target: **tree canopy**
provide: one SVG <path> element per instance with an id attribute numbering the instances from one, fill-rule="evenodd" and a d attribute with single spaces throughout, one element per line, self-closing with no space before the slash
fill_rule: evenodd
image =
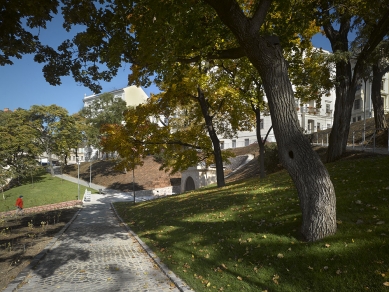
<path id="1" fill-rule="evenodd" d="M 353 79 L 348 78 L 350 72 L 349 61 L 340 58 L 337 64 L 337 94 L 343 91 L 345 98 L 337 98 L 336 105 L 340 126 L 335 126 L 330 139 L 333 145 L 344 145 L 344 137 L 349 119 L 350 105 L 360 67 L 360 60 L 370 53 L 386 33 L 386 27 L 389 22 L 387 1 L 378 1 L 373 7 L 366 1 L 288 1 L 280 0 L 242 1 L 230 0 L 178 1 L 141 0 L 136 2 L 113 0 L 103 2 L 93 1 L 64 1 L 62 9 L 67 30 L 74 25 L 85 25 L 85 31 L 77 34 L 73 40 L 65 41 L 57 50 L 44 46 L 37 46 L 36 61 L 45 63 L 44 72 L 46 79 L 52 84 L 60 84 L 61 76 L 72 75 L 74 79 L 97 91 L 99 87 L 96 81 L 100 79 L 108 80 L 116 73 L 122 62 L 131 63 L 132 73 L 128 81 L 138 84 L 149 84 L 154 77 L 157 82 L 166 83 L 166 76 L 171 76 L 180 67 L 223 59 L 236 59 L 246 56 L 258 72 L 267 98 L 281 161 L 291 176 L 297 188 L 303 215 L 302 234 L 309 241 L 317 240 L 334 233 L 336 229 L 336 204 L 334 188 L 327 171 L 302 134 L 299 125 L 295 108 L 295 97 L 288 73 L 290 65 L 285 59 L 285 51 L 292 51 L 297 42 L 306 43 L 317 25 L 322 25 L 335 51 L 347 52 L 347 35 L 351 28 L 362 26 L 371 26 L 371 35 L 355 65 Z M 198 85 L 198 97 L 206 98 L 204 88 Z M 335 157 L 340 153 L 334 150 L 330 157 Z"/>

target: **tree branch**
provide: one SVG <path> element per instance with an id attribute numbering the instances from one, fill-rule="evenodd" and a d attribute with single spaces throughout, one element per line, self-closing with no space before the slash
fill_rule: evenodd
<path id="1" fill-rule="evenodd" d="M 203 57 L 207 60 L 220 59 L 238 59 L 247 55 L 245 54 L 244 50 L 240 47 L 235 47 L 237 48 L 232 48 L 224 50 L 217 51 L 209 53 L 204 57 L 199 55 L 194 57 L 190 58 L 181 57 L 177 59 L 178 62 L 187 63 L 199 62 Z"/>
<path id="2" fill-rule="evenodd" d="M 264 22 L 269 9 L 271 5 L 271 0 L 262 0 L 259 4 L 251 20 L 250 19 L 251 28 L 250 26 L 250 31 L 252 34 L 258 32 L 260 28 Z"/>
<path id="3" fill-rule="evenodd" d="M 195 145 L 183 142 L 179 140 L 172 140 L 157 142 L 148 142 L 135 139 L 133 139 L 133 141 L 135 144 L 148 145 L 178 145 L 183 146 L 190 147 L 194 149 L 202 150 L 204 148 Z"/>

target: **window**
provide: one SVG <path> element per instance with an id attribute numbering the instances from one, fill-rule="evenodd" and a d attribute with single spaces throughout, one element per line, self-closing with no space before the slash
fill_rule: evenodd
<path id="1" fill-rule="evenodd" d="M 249 139 L 245 139 L 245 140 L 244 143 L 245 141 L 245 146 L 249 146 Z"/>
<path id="2" fill-rule="evenodd" d="M 236 148 L 236 140 L 232 140 L 232 148 Z"/>
<path id="3" fill-rule="evenodd" d="M 361 99 L 356 99 L 354 102 L 354 110 L 356 110 L 360 109 L 360 103 Z"/>
<path id="4" fill-rule="evenodd" d="M 262 119 L 260 119 L 260 129 L 264 129 L 264 120 Z"/>
<path id="5" fill-rule="evenodd" d="M 353 123 L 357 122 L 356 121 L 356 117 L 353 117 Z"/>
<path id="6" fill-rule="evenodd" d="M 320 131 L 320 123 L 317 123 L 317 131 Z"/>
<path id="7" fill-rule="evenodd" d="M 327 129 L 330 129 L 331 128 L 331 124 L 327 124 Z"/>
<path id="8" fill-rule="evenodd" d="M 221 151 L 222 150 L 224 149 L 224 141 L 221 141 L 220 144 Z"/>
<path id="9" fill-rule="evenodd" d="M 361 116 L 358 116 L 357 120 L 360 121 L 361 121 Z"/>
<path id="10" fill-rule="evenodd" d="M 327 114 L 331 113 L 330 106 L 330 104 L 326 104 L 326 112 Z"/>

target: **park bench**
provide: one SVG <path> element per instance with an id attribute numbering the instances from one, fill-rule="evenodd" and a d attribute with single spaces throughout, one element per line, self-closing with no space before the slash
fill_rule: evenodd
<path id="1" fill-rule="evenodd" d="M 87 201 L 90 202 L 91 200 L 91 191 L 85 190 L 84 197 L 84 201 L 87 202 Z"/>

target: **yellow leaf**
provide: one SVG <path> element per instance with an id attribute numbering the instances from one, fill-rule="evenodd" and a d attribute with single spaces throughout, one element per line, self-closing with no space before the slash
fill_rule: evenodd
<path id="1" fill-rule="evenodd" d="M 330 247 L 330 244 L 325 244 L 325 247 L 328 248 Z"/>
<path id="2" fill-rule="evenodd" d="M 284 256 L 284 255 L 280 253 L 276 256 L 279 258 L 283 258 Z"/>
<path id="3" fill-rule="evenodd" d="M 384 286 L 388 286 L 389 288 L 389 282 L 384 282 L 383 284 Z"/>
<path id="4" fill-rule="evenodd" d="M 209 281 L 206 286 L 209 287 L 211 284 Z"/>
<path id="5" fill-rule="evenodd" d="M 241 281 L 242 281 L 242 278 L 239 276 L 237 276 L 237 279 Z"/>

